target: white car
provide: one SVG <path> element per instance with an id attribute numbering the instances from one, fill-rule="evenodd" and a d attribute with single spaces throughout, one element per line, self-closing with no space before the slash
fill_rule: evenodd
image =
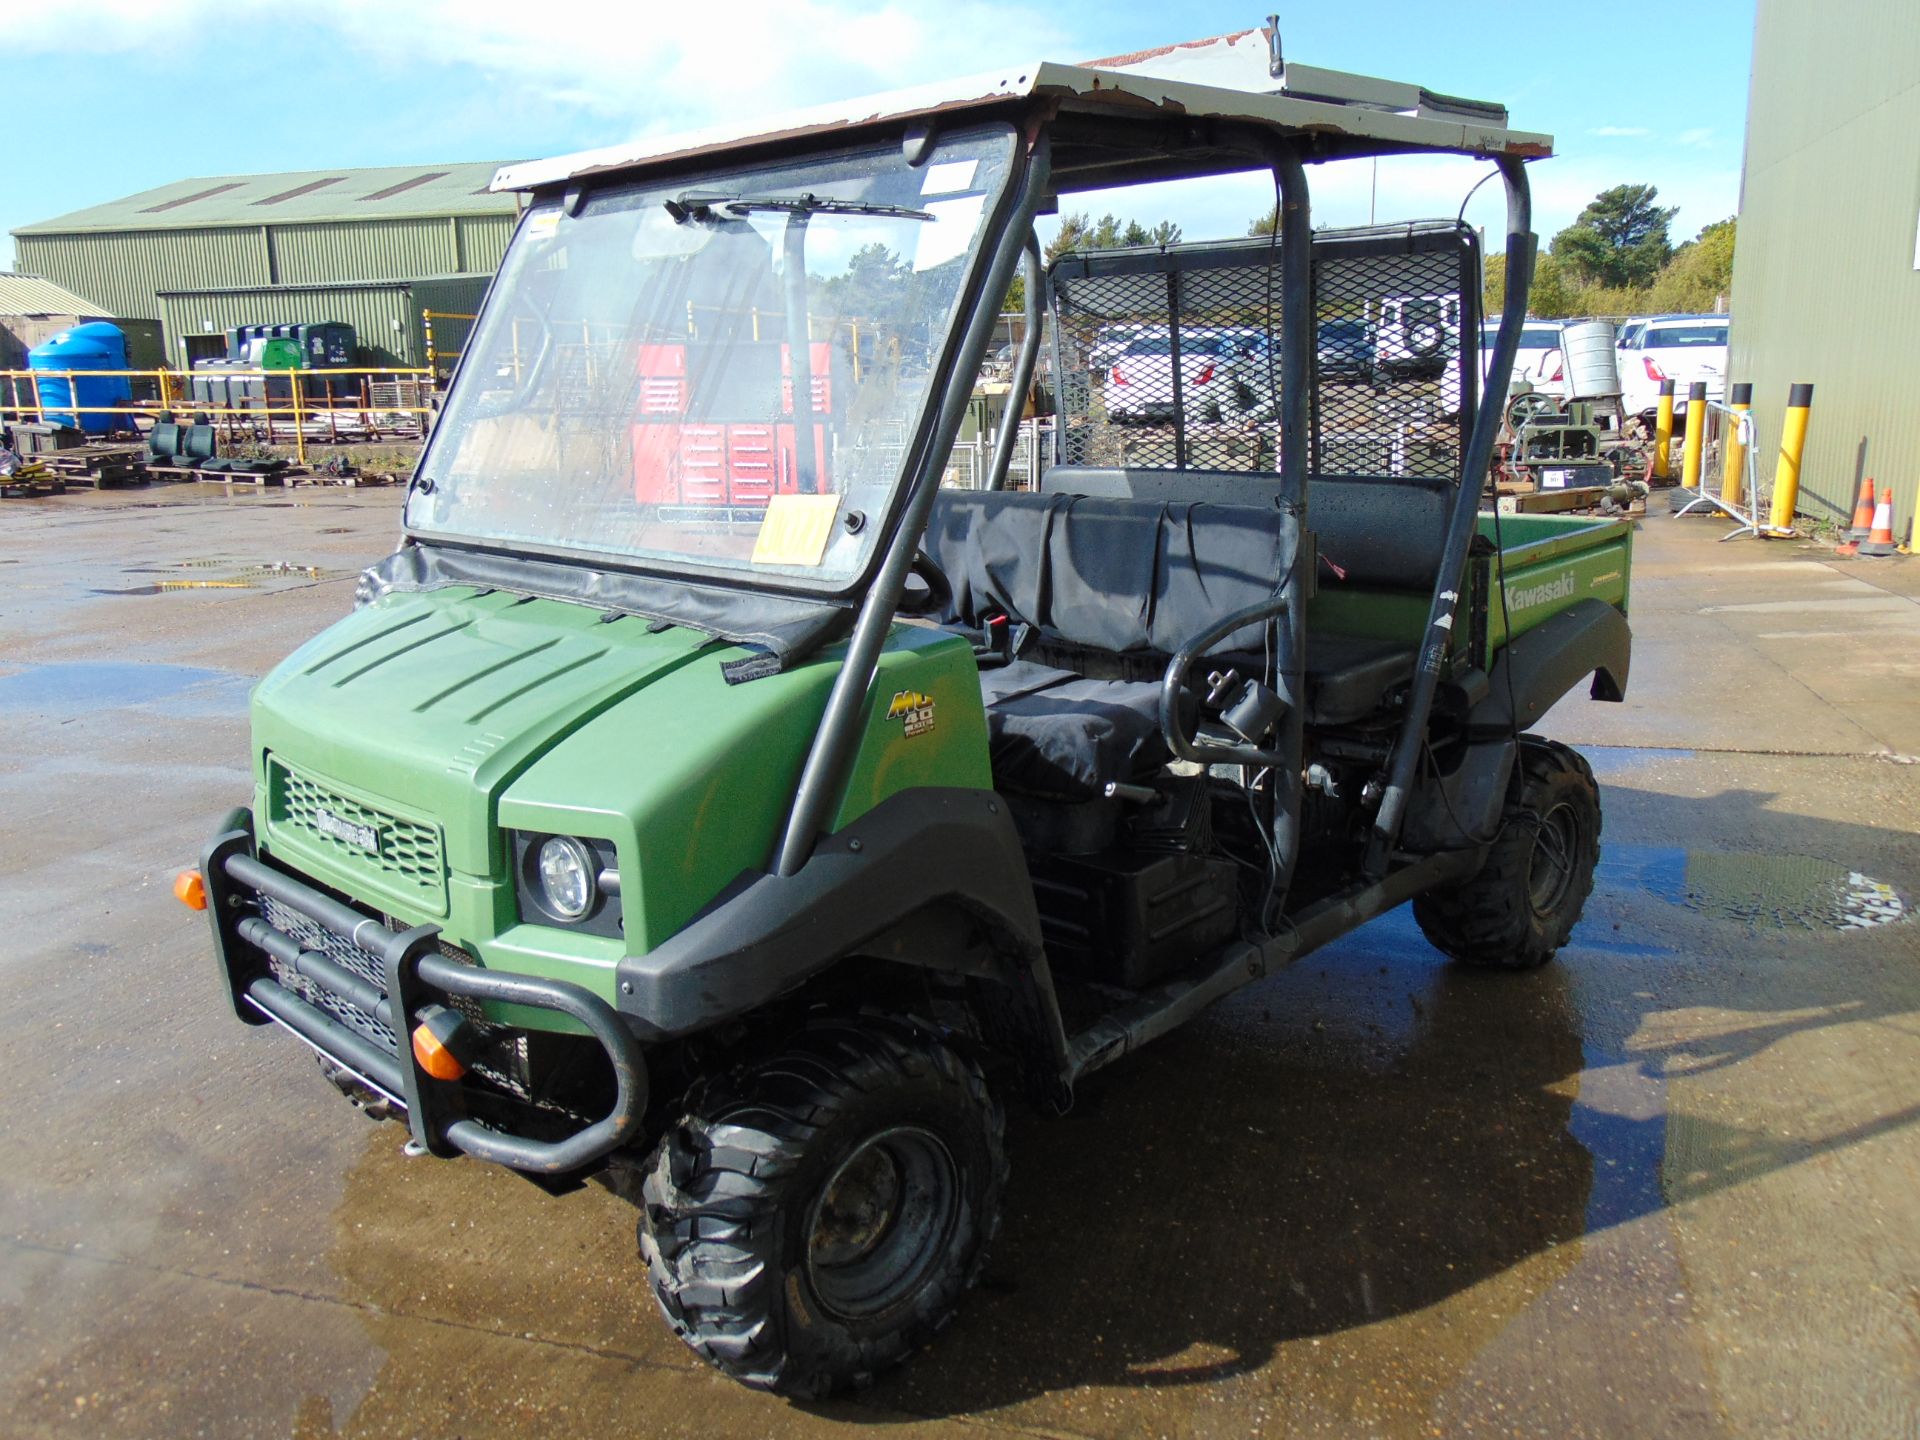
<path id="1" fill-rule="evenodd" d="M 1563 400 L 1568 392 L 1561 349 L 1563 326 L 1557 322 L 1529 320 L 1524 324 L 1511 378 L 1514 384 L 1525 380 L 1535 391 Z M 1498 324 L 1486 324 L 1482 331 L 1481 352 L 1483 385 L 1498 330 Z"/>
<path id="2" fill-rule="evenodd" d="M 1095 331 L 1087 351 L 1088 369 L 1095 371 L 1106 370 L 1136 340 L 1148 334 L 1155 328 L 1144 324 L 1126 323 L 1116 323 L 1101 326 Z M 1165 335 L 1164 327 L 1160 327 L 1159 333 Z"/>
<path id="3" fill-rule="evenodd" d="M 1656 412 L 1661 381 L 1673 380 L 1675 415 L 1685 414 L 1690 384 L 1704 381 L 1708 400 L 1721 401 L 1725 395 L 1729 321 L 1725 315 L 1663 317 L 1652 319 L 1618 350 L 1624 414 L 1644 416 Z"/>
<path id="4" fill-rule="evenodd" d="M 1164 332 L 1138 337 L 1111 363 L 1102 393 L 1108 417 L 1117 422 L 1171 420 L 1175 409 L 1174 367 L 1171 337 Z M 1219 413 L 1231 387 L 1233 345 L 1226 333 L 1182 331 L 1180 343 L 1181 400 L 1188 418 L 1209 418 Z"/>

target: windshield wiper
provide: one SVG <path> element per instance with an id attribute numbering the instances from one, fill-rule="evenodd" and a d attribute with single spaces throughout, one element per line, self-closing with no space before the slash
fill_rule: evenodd
<path id="1" fill-rule="evenodd" d="M 929 221 L 936 219 L 932 213 L 897 205 L 819 196 L 808 192 L 793 196 L 762 196 L 689 193 L 663 203 L 677 225 L 689 219 L 711 220 L 717 210 L 741 217 L 755 211 L 769 211 L 793 214 L 829 214 L 868 215 Z"/>

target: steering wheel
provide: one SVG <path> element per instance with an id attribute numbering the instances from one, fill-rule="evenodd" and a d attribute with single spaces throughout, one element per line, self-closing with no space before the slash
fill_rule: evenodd
<path id="1" fill-rule="evenodd" d="M 912 616 L 944 614 L 950 608 L 953 596 L 952 585 L 942 570 L 924 550 L 917 550 L 910 565 L 908 575 L 909 583 L 903 590 L 898 609 L 900 613 Z M 921 583 L 918 591 L 910 582 L 916 579 Z"/>

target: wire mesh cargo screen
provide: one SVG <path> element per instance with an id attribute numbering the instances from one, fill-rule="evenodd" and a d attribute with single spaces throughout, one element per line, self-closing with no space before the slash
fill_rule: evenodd
<path id="1" fill-rule="evenodd" d="M 1147 470 L 1274 472 L 1278 467 L 1281 307 L 1277 243 L 1263 237 L 1237 241 L 1062 255 L 1051 266 L 1054 313 L 1041 358 L 1059 400 L 1056 459 L 1060 464 Z M 1312 387 L 1311 470 L 1313 474 L 1458 479 L 1478 389 L 1477 240 L 1467 227 L 1432 224 L 1318 232 L 1313 245 L 1314 380 Z"/>

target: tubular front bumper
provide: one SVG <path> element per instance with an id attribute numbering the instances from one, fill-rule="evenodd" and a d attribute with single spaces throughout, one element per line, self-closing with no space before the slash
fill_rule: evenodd
<path id="1" fill-rule="evenodd" d="M 584 1169 L 636 1135 L 647 1103 L 646 1071 L 638 1040 L 609 1004 L 579 986 L 548 979 L 501 973 L 454 961 L 442 953 L 435 925 L 396 931 L 257 856 L 246 812 L 238 812 L 203 854 L 202 873 L 221 976 L 237 1017 L 251 1024 L 276 1023 L 405 1110 L 414 1140 L 433 1155 L 464 1153 L 538 1175 L 563 1175 Z M 408 1040 L 419 1010 L 454 996 L 553 1010 L 580 1022 L 608 1055 L 617 1086 L 610 1113 L 563 1140 L 550 1141 L 509 1134 L 469 1117 L 461 1083 L 436 1080 L 421 1067 Z M 370 962 L 366 972 L 384 977 L 382 985 L 270 923 L 269 909 L 290 910 Z M 327 996 L 381 1023 L 353 1028 L 275 978 L 270 957 Z"/>

